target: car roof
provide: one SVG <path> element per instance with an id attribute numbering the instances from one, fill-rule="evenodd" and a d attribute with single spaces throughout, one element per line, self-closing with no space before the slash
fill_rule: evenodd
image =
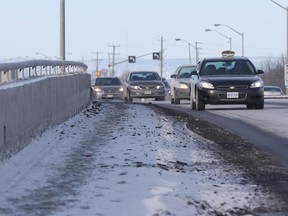
<path id="1" fill-rule="evenodd" d="M 237 56 L 234 56 L 230 57 L 214 57 L 204 58 L 203 61 L 208 61 L 206 60 L 211 61 L 216 61 L 220 60 L 218 61 L 225 60 L 250 60 L 246 57 Z"/>
<path id="2" fill-rule="evenodd" d="M 191 64 L 187 65 L 181 65 L 178 67 L 194 67 L 198 65 L 196 64 Z"/>
<path id="3" fill-rule="evenodd" d="M 155 71 L 144 70 L 140 70 L 138 71 L 131 71 L 130 74 L 133 73 L 144 73 L 142 72 L 149 73 L 159 73 Z"/>
<path id="4" fill-rule="evenodd" d="M 113 77 L 98 77 L 95 79 L 118 79 L 120 78 L 115 76 Z"/>
<path id="5" fill-rule="evenodd" d="M 266 85 L 264 87 L 275 88 L 279 88 L 281 87 L 277 86 Z"/>

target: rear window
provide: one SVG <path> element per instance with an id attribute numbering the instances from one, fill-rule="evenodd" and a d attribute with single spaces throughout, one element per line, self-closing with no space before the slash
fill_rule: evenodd
<path id="1" fill-rule="evenodd" d="M 117 85 L 121 85 L 121 83 L 120 79 L 116 78 L 97 78 L 95 82 L 95 85 L 100 86 L 109 85 L 107 86 Z"/>
<path id="2" fill-rule="evenodd" d="M 203 75 L 238 75 L 255 75 L 256 71 L 254 67 L 250 61 L 246 60 L 235 60 L 231 59 L 233 60 L 225 60 L 205 61 L 202 66 L 200 74 Z"/>

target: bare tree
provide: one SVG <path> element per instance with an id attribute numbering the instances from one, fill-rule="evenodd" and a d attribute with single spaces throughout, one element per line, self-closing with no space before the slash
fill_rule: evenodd
<path id="1" fill-rule="evenodd" d="M 281 57 L 275 58 L 270 57 L 263 61 L 262 63 L 262 67 L 265 72 L 261 77 L 266 85 L 273 85 L 281 87 L 281 90 L 282 88 L 283 92 L 286 92 L 284 76 L 284 75 L 285 58 L 283 54 Z"/>

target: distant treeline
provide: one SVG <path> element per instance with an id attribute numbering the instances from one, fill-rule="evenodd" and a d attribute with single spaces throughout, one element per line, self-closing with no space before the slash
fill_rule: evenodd
<path id="1" fill-rule="evenodd" d="M 284 70 L 285 62 L 285 58 L 283 55 L 282 57 L 276 58 L 268 58 L 261 63 L 261 67 L 264 71 L 264 73 L 261 77 L 266 85 L 270 85 L 282 87 L 281 88 L 285 94 L 286 91 L 284 77 Z"/>

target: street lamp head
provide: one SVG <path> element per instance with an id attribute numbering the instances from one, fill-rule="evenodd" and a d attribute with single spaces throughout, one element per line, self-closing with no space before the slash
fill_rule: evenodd
<path id="1" fill-rule="evenodd" d="M 183 40 L 179 38 L 175 38 L 176 42 L 177 41 Z"/>
<path id="2" fill-rule="evenodd" d="M 217 26 L 215 27 L 220 26 L 223 24 L 214 24 L 214 26 Z"/>
<path id="3" fill-rule="evenodd" d="M 206 32 L 211 31 L 213 30 L 210 29 L 205 29 Z"/>

